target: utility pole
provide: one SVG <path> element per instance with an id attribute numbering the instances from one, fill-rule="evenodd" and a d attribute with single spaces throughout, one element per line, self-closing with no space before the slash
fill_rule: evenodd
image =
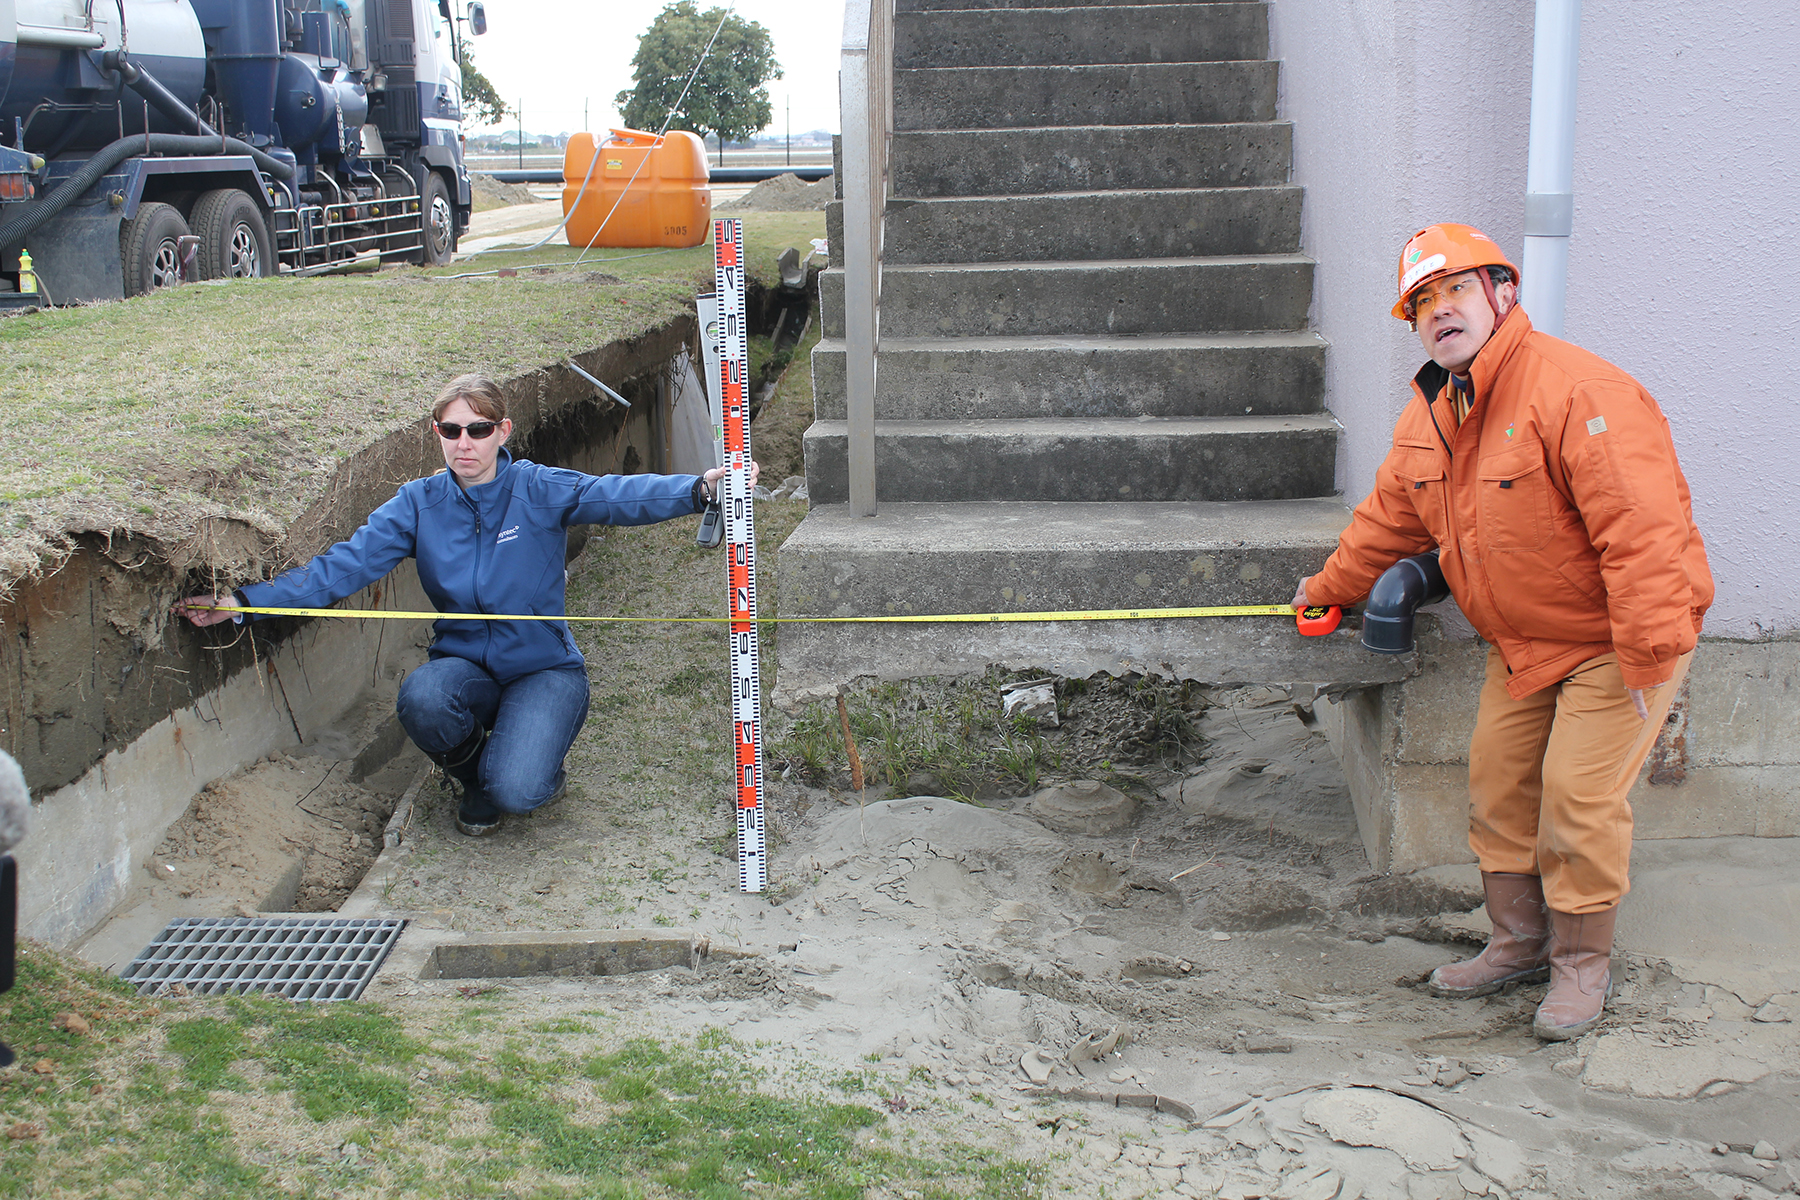
<path id="1" fill-rule="evenodd" d="M 786 156 L 786 164 L 791 166 L 791 95 L 786 95 L 784 99 Z"/>
<path id="2" fill-rule="evenodd" d="M 523 170 L 523 123 L 522 118 L 523 104 L 522 97 L 517 108 L 518 122 L 518 167 Z"/>

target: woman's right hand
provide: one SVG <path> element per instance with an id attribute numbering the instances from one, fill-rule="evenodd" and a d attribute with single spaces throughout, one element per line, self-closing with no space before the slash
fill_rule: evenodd
<path id="1" fill-rule="evenodd" d="M 206 627 L 232 620 L 240 614 L 227 611 L 217 611 L 217 606 L 224 605 L 236 606 L 238 600 L 233 596 L 198 595 L 185 598 L 174 605 L 172 610 L 175 614 L 184 616 L 196 627 Z"/>

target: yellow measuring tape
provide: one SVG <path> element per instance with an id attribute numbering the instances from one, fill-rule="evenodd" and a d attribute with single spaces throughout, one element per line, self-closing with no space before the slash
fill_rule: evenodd
<path id="1" fill-rule="evenodd" d="M 1230 606 L 1032 612 L 1012 612 L 862 616 L 820 616 L 760 618 L 758 623 L 993 623 L 1271 616 L 1294 617 L 1295 611 L 1290 605 L 1244 605 Z M 418 611 L 216 606 L 213 611 L 261 615 L 382 619 L 530 621 L 597 622 L 729 623 L 728 616 L 682 617 L 640 616 L 554 616 Z"/>

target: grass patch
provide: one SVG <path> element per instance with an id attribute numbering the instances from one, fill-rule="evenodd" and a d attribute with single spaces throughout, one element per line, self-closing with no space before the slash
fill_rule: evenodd
<path id="1" fill-rule="evenodd" d="M 1061 767 L 1060 755 L 1044 738 L 1034 717 L 1006 717 L 995 699 L 1006 681 L 1028 675 L 992 672 L 986 677 L 929 684 L 907 681 L 878 683 L 846 693 L 849 722 L 867 784 L 926 788 L 964 801 L 1036 791 L 1042 776 Z M 835 701 L 808 704 L 779 732 L 774 731 L 765 750 L 769 761 L 814 786 L 849 787 L 848 758 Z"/>
<path id="2" fill-rule="evenodd" d="M 263 1024 L 266 1031 L 260 1043 L 260 1058 L 273 1078 L 288 1089 L 302 1110 L 315 1121 L 324 1122 L 344 1115 L 393 1122 L 410 1115 L 414 1103 L 407 1071 L 421 1052 L 421 1045 L 405 1034 L 393 1016 L 371 1005 L 340 1005 L 296 1006 L 275 1000 L 243 1005 L 240 1019 Z"/>
<path id="3" fill-rule="evenodd" d="M 0 1040 L 13 1048 L 23 1062 L 46 1058 L 60 1070 L 84 1066 L 110 1037 L 160 1012 L 157 1002 L 138 999 L 134 987 L 111 976 L 84 971 L 70 960 L 27 940 L 19 943 L 13 988 L 0 997 Z M 77 1015 L 90 1026 L 87 1033 L 72 1032 L 59 1020 L 66 1014 Z M 11 1075 L 0 1074 L 0 1087 L 11 1081 Z"/>
<path id="4" fill-rule="evenodd" d="M 884 1141 L 876 1072 L 862 1070 L 820 1087 L 772 1074 L 753 1049 L 715 1028 L 685 1039 L 610 1036 L 571 1014 L 516 1021 L 513 1002 L 485 1008 L 491 1028 L 472 1028 L 458 1020 L 461 1005 L 425 1005 L 402 1011 L 374 1003 L 306 1005 L 244 997 L 145 1002 L 48 951 L 28 947 L 18 983 L 0 1008 L 0 1035 L 52 1061 L 50 1073 L 0 1072 L 0 1114 L 14 1135 L 0 1140 L 0 1196 L 190 1196 L 218 1200 L 339 1196 L 449 1198 L 480 1196 L 850 1200 L 877 1186 L 927 1197 L 978 1196 L 1009 1200 L 1038 1194 L 1036 1169 L 966 1145 L 900 1152 Z M 90 1030 L 51 1047 L 49 1022 L 66 1010 L 90 1014 Z"/>

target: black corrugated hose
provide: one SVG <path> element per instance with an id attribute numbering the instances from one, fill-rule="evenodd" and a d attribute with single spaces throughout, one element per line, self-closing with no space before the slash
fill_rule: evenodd
<path id="1" fill-rule="evenodd" d="M 118 164 L 131 156 L 147 152 L 199 156 L 213 156 L 224 153 L 250 156 L 261 170 L 277 179 L 287 180 L 293 176 L 293 167 L 237 139 L 177 134 L 154 133 L 147 135 L 134 135 L 119 139 L 94 154 L 72 175 L 39 200 L 0 225 L 0 246 L 20 244 L 27 235 L 87 191 Z"/>

